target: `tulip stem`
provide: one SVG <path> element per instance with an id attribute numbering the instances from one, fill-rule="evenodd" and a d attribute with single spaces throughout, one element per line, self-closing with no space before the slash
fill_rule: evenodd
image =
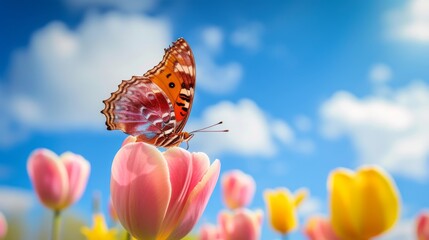
<path id="1" fill-rule="evenodd" d="M 131 235 L 127 230 L 126 235 L 126 240 L 131 240 L 132 238 L 131 239 Z"/>
<path id="2" fill-rule="evenodd" d="M 288 240 L 289 239 L 288 234 L 283 234 L 281 238 L 283 240 Z"/>
<path id="3" fill-rule="evenodd" d="M 60 215 L 61 211 L 59 210 L 54 210 L 53 219 L 52 227 L 51 240 L 59 240 L 59 235 L 60 219 L 61 221 Z"/>

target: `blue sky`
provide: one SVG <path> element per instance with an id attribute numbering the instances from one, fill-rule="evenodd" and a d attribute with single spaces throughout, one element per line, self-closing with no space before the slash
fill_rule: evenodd
<path id="1" fill-rule="evenodd" d="M 237 168 L 253 176 L 257 183 L 257 192 L 250 208 L 265 208 L 262 195 L 264 189 L 285 186 L 293 191 L 306 186 L 312 194 L 300 211 L 301 224 L 310 215 L 316 213 L 327 214 L 326 180 L 330 171 L 338 167 L 355 168 L 364 164 L 379 164 L 393 176 L 401 193 L 403 207 L 400 221 L 395 229 L 386 239 L 410 237 L 413 230 L 413 217 L 429 203 L 429 69 L 429 4 L 428 0 L 394 1 L 297 1 L 196 1 L 127 0 L 119 3 L 112 0 L 47 0 L 37 2 L 21 0 L 0 3 L 0 129 L 0 209 L 11 212 L 20 211 L 36 217 L 41 206 L 34 198 L 26 171 L 27 156 L 36 148 L 45 147 L 59 154 L 66 151 L 78 152 L 91 162 L 92 172 L 85 195 L 70 211 L 80 212 L 89 222 L 92 192 L 100 190 L 106 206 L 109 193 L 110 167 L 112 159 L 124 138 L 125 134 L 105 130 L 104 118 L 99 112 L 103 107 L 102 100 L 110 96 L 122 79 L 142 74 L 161 60 L 164 48 L 179 37 L 184 37 L 193 49 L 197 66 L 197 89 L 191 116 L 185 129 L 192 130 L 223 120 L 230 133 L 200 133 L 190 141 L 190 151 L 206 151 L 212 159 L 220 158 L 223 172 Z M 218 185 L 200 222 L 215 222 L 217 212 L 223 208 Z M 262 239 L 279 238 L 269 227 L 265 217 Z M 292 239 L 303 239 L 302 234 L 297 230 Z M 17 195 L 22 200 L 16 204 Z"/>

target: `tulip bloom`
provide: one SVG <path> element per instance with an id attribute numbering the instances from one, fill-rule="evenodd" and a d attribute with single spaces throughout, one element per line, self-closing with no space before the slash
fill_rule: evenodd
<path id="1" fill-rule="evenodd" d="M 116 222 L 118 221 L 118 217 L 116 211 L 113 206 L 112 201 L 111 199 L 109 200 L 108 211 L 111 219 Z"/>
<path id="2" fill-rule="evenodd" d="M 94 214 L 93 219 L 93 229 L 91 229 L 87 227 L 82 227 L 81 231 L 84 236 L 85 236 L 87 240 L 102 240 L 100 239 L 107 240 L 115 240 L 116 238 L 116 230 L 114 229 L 109 230 L 107 227 L 104 217 L 102 214 L 98 213 L 99 214 Z"/>
<path id="3" fill-rule="evenodd" d="M 418 239 L 419 240 L 429 240 L 429 212 L 424 212 L 420 213 L 416 220 L 416 231 Z"/>
<path id="4" fill-rule="evenodd" d="M 60 210 L 66 208 L 78 200 L 82 195 L 86 186 L 90 171 L 90 164 L 82 156 L 67 152 L 59 156 L 47 149 L 36 149 L 30 156 L 27 163 L 27 168 L 30 179 L 41 203 L 51 209 L 59 211 Z"/>
<path id="5" fill-rule="evenodd" d="M 234 170 L 227 173 L 223 174 L 221 183 L 223 200 L 226 206 L 230 209 L 235 209 L 247 206 L 253 198 L 255 191 L 256 185 L 254 180 L 251 176 L 244 173 L 238 170 Z"/>
<path id="6" fill-rule="evenodd" d="M 2 239 L 6 236 L 7 230 L 8 227 L 7 222 L 3 214 L 0 211 L 0 239 Z"/>
<path id="7" fill-rule="evenodd" d="M 254 212 L 247 209 L 238 209 L 231 212 L 233 213 L 224 211 L 219 214 L 219 222 L 222 229 L 222 233 L 225 240 L 235 240 L 239 239 L 254 240 L 260 239 L 261 231 L 262 220 L 263 216 L 262 211 L 258 210 Z"/>
<path id="8" fill-rule="evenodd" d="M 127 137 L 126 138 L 122 143 L 122 146 L 120 147 L 122 147 L 129 143 L 133 143 L 136 142 L 137 138 L 137 137 L 130 135 Z"/>
<path id="9" fill-rule="evenodd" d="M 200 229 L 199 240 L 223 240 L 223 237 L 220 229 L 218 226 L 210 224 L 203 224 Z"/>
<path id="10" fill-rule="evenodd" d="M 264 194 L 268 215 L 272 228 L 277 231 L 283 235 L 285 235 L 297 228 L 298 224 L 296 209 L 306 197 L 308 193 L 305 189 L 300 189 L 293 195 L 288 189 L 284 188 L 280 188 L 276 190 L 266 190 Z"/>
<path id="11" fill-rule="evenodd" d="M 387 231 L 394 225 L 398 218 L 400 209 L 399 196 L 395 183 L 386 172 L 377 167 L 364 167 L 355 172 L 341 168 L 335 170 L 330 174 L 328 182 L 328 189 L 330 196 L 330 205 L 331 223 L 336 234 L 342 239 L 366 240 L 379 235 Z"/>
<path id="12" fill-rule="evenodd" d="M 328 219 L 319 216 L 316 216 L 312 217 L 308 220 L 304 230 L 305 235 L 311 240 L 338 240 L 340 239 L 336 236 L 331 224 Z"/>
<path id="13" fill-rule="evenodd" d="M 125 144 L 117 153 L 112 164 L 111 185 L 111 197 L 114 208 L 123 227 L 132 235 L 138 239 L 180 239 L 190 232 L 205 208 L 219 176 L 220 168 L 220 160 L 215 160 L 211 166 L 208 156 L 203 153 L 191 153 L 181 148 L 173 147 L 162 153 L 154 146 L 140 142 Z"/>

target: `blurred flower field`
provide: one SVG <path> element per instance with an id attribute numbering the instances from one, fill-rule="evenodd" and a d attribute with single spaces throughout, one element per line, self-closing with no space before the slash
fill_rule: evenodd
<path id="1" fill-rule="evenodd" d="M 29 156 L 27 170 L 40 203 L 52 211 L 52 219 L 44 221 L 44 225 L 51 225 L 38 238 L 55 240 L 64 239 L 112 240 L 129 239 L 199 239 L 204 240 L 261 239 L 261 229 L 262 221 L 268 221 L 273 231 L 277 232 L 281 239 L 289 239 L 288 234 L 294 231 L 302 231 L 310 240 L 325 240 L 348 239 L 364 240 L 373 239 L 389 231 L 399 219 L 401 209 L 400 196 L 394 181 L 388 173 L 376 166 L 363 166 L 356 171 L 340 168 L 334 169 L 327 180 L 327 190 L 329 194 L 330 216 L 311 215 L 306 223 L 299 223 L 297 216 L 297 209 L 310 193 L 307 189 L 300 189 L 293 193 L 284 186 L 274 189 L 265 189 L 264 196 L 266 207 L 259 209 L 251 209 L 247 208 L 253 198 L 257 184 L 252 177 L 237 169 L 223 174 L 220 181 L 225 209 L 219 209 L 218 222 L 204 224 L 199 229 L 193 228 L 202 214 L 219 177 L 221 161 L 217 160 L 211 163 L 207 155 L 203 153 L 191 153 L 177 146 L 161 153 L 156 147 L 140 142 L 135 142 L 135 138 L 130 136 L 125 141 L 113 160 L 111 180 L 111 199 L 106 199 L 109 203 L 109 208 L 104 211 L 99 207 L 99 197 L 94 195 L 92 225 L 84 226 L 81 219 L 61 216 L 74 202 L 78 201 L 86 187 L 88 177 L 90 173 L 90 164 L 82 156 L 68 152 L 59 156 L 47 149 L 37 149 Z M 13 219 L 8 223 L 8 219 L 0 214 L 0 238 L 5 239 L 17 238 L 19 229 L 13 226 Z M 429 215 L 422 213 L 416 220 L 416 239 L 423 240 L 429 237 Z M 107 224 L 107 217 L 112 224 Z"/>
<path id="2" fill-rule="evenodd" d="M 301 0 L 238 1 L 106 0 L 6 0 L 0 2 L 0 240 L 84 240 L 88 239 L 225 240 L 429 240 L 429 0 L 329 1 Z"/>

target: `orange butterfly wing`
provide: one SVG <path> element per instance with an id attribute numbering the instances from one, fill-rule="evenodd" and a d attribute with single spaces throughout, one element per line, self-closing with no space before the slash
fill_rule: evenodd
<path id="1" fill-rule="evenodd" d="M 190 113 L 194 96 L 195 80 L 195 62 L 191 49 L 187 43 L 183 38 L 179 38 L 170 48 L 166 49 L 164 57 L 160 63 L 142 76 L 135 76 L 130 80 L 121 82 L 118 90 L 112 94 L 110 98 L 104 101 L 105 107 L 102 111 L 106 118 L 106 124 L 109 130 L 118 129 L 137 137 L 139 141 L 143 141 L 158 146 L 170 147 L 179 145 L 182 141 L 186 141 L 190 139 L 190 134 L 182 131 L 186 123 Z"/>
<path id="2" fill-rule="evenodd" d="M 155 67 L 144 74 L 144 76 L 148 78 L 163 90 L 173 104 L 176 121 L 177 125 L 174 132 L 179 133 L 183 130 L 191 111 L 193 101 L 196 78 L 196 73 L 194 57 L 191 49 L 188 44 L 183 38 L 179 38 L 171 47 L 165 50 L 165 54 L 163 60 Z"/>

